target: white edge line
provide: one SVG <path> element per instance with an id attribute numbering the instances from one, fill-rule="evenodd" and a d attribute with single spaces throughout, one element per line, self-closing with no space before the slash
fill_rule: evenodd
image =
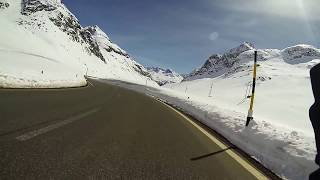
<path id="1" fill-rule="evenodd" d="M 234 159 L 242 166 L 254 176 L 258 179 L 261 180 L 266 180 L 268 179 L 265 175 L 255 168 L 250 164 L 242 158 L 236 153 L 231 149 L 224 151 L 228 154 Z M 189 118 L 174 108 L 170 106 L 162 101 L 158 99 L 155 99 L 159 102 L 163 104 L 169 108 L 177 113 L 184 118 L 190 123 L 204 134 L 211 140 L 216 144 L 222 149 L 226 149 L 228 148 L 224 143 L 219 140 L 209 133 L 204 129 L 194 122 Z"/>
<path id="2" fill-rule="evenodd" d="M 43 128 L 28 132 L 17 137 L 16 138 L 17 140 L 22 141 L 26 141 L 31 139 L 37 136 L 48 132 L 63 126 L 71 123 L 75 121 L 83 118 L 100 110 L 99 108 L 96 108 L 91 110 L 67 119 L 66 119 L 55 124 L 50 125 Z"/>

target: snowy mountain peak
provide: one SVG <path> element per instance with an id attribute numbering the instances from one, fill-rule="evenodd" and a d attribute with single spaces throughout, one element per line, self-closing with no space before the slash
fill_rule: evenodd
<path id="1" fill-rule="evenodd" d="M 95 26 L 89 26 L 84 28 L 88 30 L 89 30 L 91 34 L 97 37 L 104 38 L 109 40 L 110 39 L 108 35 L 97 25 L 93 25 Z"/>
<path id="2" fill-rule="evenodd" d="M 245 42 L 243 43 L 238 46 L 234 48 L 233 48 L 226 53 L 226 54 L 230 56 L 230 55 L 234 57 L 235 56 L 237 56 L 242 53 L 249 50 L 254 50 L 255 48 L 253 44 L 248 42 Z"/>
<path id="3" fill-rule="evenodd" d="M 168 69 L 164 71 L 166 72 L 165 73 L 169 74 L 173 74 L 174 73 L 172 69 Z"/>
<path id="4" fill-rule="evenodd" d="M 239 71 L 243 71 L 248 70 L 249 66 L 247 64 L 246 68 L 242 67 L 245 64 L 253 60 L 254 54 L 255 49 L 253 44 L 245 42 L 238 46 L 228 51 L 222 55 L 216 54 L 212 55 L 206 61 L 201 68 L 195 70 L 188 75 L 184 80 L 192 80 L 202 78 L 212 78 L 220 76 L 224 74 L 227 75 L 233 74 Z M 276 58 L 289 64 L 293 64 L 306 63 L 315 59 L 320 59 L 320 50 L 310 45 L 301 44 L 286 48 L 282 50 L 274 49 L 258 49 L 258 61 L 265 61 Z"/>
<path id="5" fill-rule="evenodd" d="M 219 62 L 222 57 L 222 56 L 218 54 L 213 54 L 215 55 L 210 56 L 208 60 L 207 60 L 203 66 L 203 68 L 210 68 L 214 66 L 217 62 Z"/>
<path id="6" fill-rule="evenodd" d="M 45 87 L 50 86 L 39 76 L 33 76 L 33 72 L 42 72 L 46 74 L 52 73 L 49 77 L 58 83 L 62 80 L 82 77 L 81 84 L 85 81 L 82 75 L 88 75 L 96 77 L 124 80 L 141 84 L 145 84 L 145 79 L 150 79 L 150 75 L 144 67 L 135 61 L 122 49 L 116 44 L 112 42 L 106 33 L 98 26 L 82 27 L 78 19 L 68 9 L 61 0 L 0 0 L 0 10 L 4 15 L 4 20 L 0 22 L 0 26 L 5 28 L 0 28 L 0 35 L 2 40 L 0 44 L 2 48 L 10 50 L 14 47 L 14 49 L 21 49 L 23 54 L 32 54 L 57 63 L 54 67 L 59 66 L 57 69 L 66 69 L 70 68 L 70 74 L 75 73 L 71 76 L 67 75 L 56 76 L 54 70 L 51 66 L 45 66 L 49 68 L 45 68 L 36 65 L 36 58 L 26 57 L 21 59 L 28 59 L 24 62 L 29 62 L 30 66 L 22 70 L 27 78 L 26 85 L 22 85 L 17 81 L 13 81 L 18 84 L 13 84 L 20 87 L 27 86 Z M 8 67 L 6 74 L 10 74 L 17 79 L 22 78 L 17 73 Z M 5 86 L 13 86 L 11 80 L 8 84 L 6 79 Z M 2 60 L 0 63 L 2 70 L 6 66 Z M 157 85 L 152 81 L 147 85 Z M 34 81 L 40 84 L 33 85 Z M 43 60 L 42 64 L 48 63 Z M 7 64 L 11 64 L 15 61 L 13 61 Z M 0 56 L 4 54 L 0 52 Z M 5 72 L 1 71 L 2 75 Z"/>
<path id="7" fill-rule="evenodd" d="M 122 49 L 116 44 L 111 41 L 109 37 L 99 26 L 95 25 L 96 26 L 90 26 L 83 28 L 86 30 L 91 34 L 99 46 L 103 49 L 109 52 L 114 52 L 121 55 L 128 57 L 129 57 L 128 53 Z"/>
<path id="8" fill-rule="evenodd" d="M 147 67 L 148 72 L 149 71 L 152 71 L 158 73 L 164 73 L 170 75 L 177 75 L 179 74 L 175 72 L 171 69 L 166 69 L 158 67 Z"/>
<path id="9" fill-rule="evenodd" d="M 182 81 L 183 79 L 183 77 L 179 74 L 170 69 L 165 69 L 158 67 L 147 67 L 148 72 L 151 74 L 152 79 L 156 81 L 160 86 L 170 83 L 178 83 Z"/>
<path id="10" fill-rule="evenodd" d="M 187 76 L 184 80 L 193 80 L 191 79 L 202 77 L 202 78 L 209 77 L 214 77 L 219 76 L 223 74 L 230 68 L 234 66 L 234 64 L 238 62 L 239 60 L 237 57 L 241 54 L 248 51 L 253 50 L 255 49 L 253 44 L 252 43 L 244 42 L 238 46 L 228 51 L 222 55 L 218 54 L 214 54 L 208 58 L 201 68 L 195 70 Z"/>
<path id="11" fill-rule="evenodd" d="M 319 58 L 320 56 L 320 50 L 314 47 L 314 46 L 303 44 L 300 44 L 286 48 L 281 51 L 281 54 L 285 62 L 292 64 L 304 63 L 309 61 L 315 58 Z"/>
<path id="12" fill-rule="evenodd" d="M 112 42 L 107 34 L 98 26 L 90 26 L 83 28 L 76 17 L 62 4 L 61 0 L 24 0 L 23 3 L 22 14 L 28 16 L 33 16 L 38 19 L 41 16 L 42 21 L 46 22 L 46 19 L 42 19 L 46 17 L 51 21 L 58 27 L 69 36 L 71 40 L 82 44 L 87 51 L 89 55 L 93 54 L 99 58 L 104 62 L 106 62 L 106 60 L 102 53 L 102 50 L 106 50 L 108 52 L 114 52 L 124 56 L 129 57 L 128 53 Z M 39 23 L 29 22 L 22 22 L 21 24 L 30 24 L 34 23 L 37 29 Z"/>

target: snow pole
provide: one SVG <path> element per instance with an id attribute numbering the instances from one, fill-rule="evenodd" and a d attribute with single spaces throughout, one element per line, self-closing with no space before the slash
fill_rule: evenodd
<path id="1" fill-rule="evenodd" d="M 247 127 L 252 119 L 253 121 L 253 108 L 255 93 L 256 78 L 257 70 L 257 51 L 255 51 L 254 54 L 254 61 L 253 74 L 253 78 L 252 91 L 250 105 L 248 112 L 246 124 Z"/>
<path id="2" fill-rule="evenodd" d="M 209 93 L 208 97 L 212 97 L 212 96 L 211 93 L 212 95 L 213 85 L 213 79 L 212 81 Z"/>
<path id="3" fill-rule="evenodd" d="M 86 64 L 84 64 L 86 68 L 86 75 L 85 75 L 87 79 L 88 75 L 88 68 Z"/>

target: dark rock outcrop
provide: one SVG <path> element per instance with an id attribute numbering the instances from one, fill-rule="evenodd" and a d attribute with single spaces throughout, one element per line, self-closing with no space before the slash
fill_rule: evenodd
<path id="1" fill-rule="evenodd" d="M 180 83 L 182 81 L 183 77 L 179 74 L 170 69 L 165 69 L 158 67 L 147 67 L 148 72 L 151 74 L 152 79 L 158 83 L 158 85 L 162 86 L 166 84 L 173 83 Z"/>
<path id="2" fill-rule="evenodd" d="M 135 68 L 134 66 L 135 71 L 136 71 L 142 75 L 147 77 L 151 78 L 151 74 L 145 70 L 143 66 L 139 64 L 135 64 Z"/>
<path id="3" fill-rule="evenodd" d="M 9 3 L 5 2 L 0 2 L 0 9 L 5 9 L 9 7 L 11 5 Z"/>
<path id="4" fill-rule="evenodd" d="M 127 69 L 130 71 L 135 71 L 142 75 L 147 77 L 151 77 L 150 73 L 141 65 L 137 63 L 122 49 L 117 45 L 113 43 L 109 38 L 98 26 L 94 26 L 82 27 L 79 22 L 77 18 L 67 9 L 61 0 L 22 0 L 22 7 L 21 14 L 29 18 L 21 18 L 18 22 L 19 25 L 26 26 L 25 29 L 32 29 L 48 31 L 48 27 L 51 27 L 51 22 L 56 26 L 63 32 L 66 33 L 71 40 L 78 43 L 82 45 L 83 49 L 90 55 L 94 55 L 106 63 L 107 56 L 104 56 L 104 52 L 106 55 L 109 52 L 116 62 L 120 58 L 126 62 Z M 121 56 L 114 56 L 113 52 Z M 50 25 L 48 26 L 45 25 L 50 23 Z"/>
<path id="5" fill-rule="evenodd" d="M 40 11 L 53 11 L 57 9 L 58 8 L 48 3 L 44 3 L 43 1 L 37 0 L 23 0 L 23 3 L 22 14 L 27 15 Z"/>
<path id="6" fill-rule="evenodd" d="M 66 33 L 70 38 L 72 40 L 86 45 L 85 48 L 89 54 L 93 54 L 105 62 L 105 59 L 102 54 L 100 50 L 99 46 L 93 37 L 91 32 L 84 28 L 82 28 L 79 22 L 76 17 L 66 10 L 64 8 L 62 4 L 58 0 L 55 4 L 51 4 L 47 1 L 43 0 L 23 0 L 22 14 L 27 16 L 36 13 L 40 11 L 57 11 L 49 16 L 49 19 L 62 31 Z M 62 10 L 58 8 L 61 6 Z M 60 11 L 65 10 L 63 13 Z"/>
<path id="7" fill-rule="evenodd" d="M 307 45 L 302 44 L 298 45 L 286 48 L 287 49 L 282 50 L 281 55 L 282 53 L 283 58 L 287 63 L 292 64 L 304 63 L 309 61 L 311 59 L 316 58 L 320 58 L 320 50 L 312 46 L 308 45 Z"/>
<path id="8" fill-rule="evenodd" d="M 89 48 L 88 46 L 89 51 L 98 57 L 103 61 L 105 62 L 105 59 L 100 50 L 100 48 L 90 31 L 86 29 L 82 29 L 80 33 L 83 40 L 88 44 L 89 44 Z"/>
<path id="9" fill-rule="evenodd" d="M 202 76 L 206 77 L 213 76 L 217 76 L 221 75 L 234 66 L 239 60 L 237 57 L 242 53 L 254 49 L 254 45 L 250 43 L 246 42 L 243 43 L 237 47 L 230 50 L 222 55 L 216 54 L 214 54 L 208 58 L 204 64 L 201 68 L 195 70 L 187 76 L 184 80 L 184 81 L 194 79 L 197 75 L 198 77 Z"/>

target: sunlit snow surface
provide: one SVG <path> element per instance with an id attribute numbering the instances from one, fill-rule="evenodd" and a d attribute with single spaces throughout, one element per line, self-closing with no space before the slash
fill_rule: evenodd
<path id="1" fill-rule="evenodd" d="M 21 15 L 21 1 L 17 0 L 0 0 L 0 2 L 7 2 L 11 5 L 8 8 L 0 9 L 0 87 L 13 88 L 44 88 L 71 87 L 82 86 L 86 84 L 85 75 L 101 78 L 122 80 L 145 85 L 147 80 L 150 85 L 158 86 L 155 82 L 149 79 L 146 75 L 139 73 L 139 71 L 148 72 L 144 68 L 129 57 L 126 52 L 110 41 L 108 36 L 96 26 L 95 27 L 98 31 L 96 34 L 95 39 L 100 46 L 101 52 L 106 62 L 104 62 L 93 54 L 88 53 L 87 44 L 74 41 L 66 32 L 61 31 L 50 19 L 52 17 L 57 17 L 60 12 L 66 17 L 73 16 L 65 6 L 58 1 L 49 1 L 43 0 L 43 2 L 48 2 L 59 8 L 53 11 L 41 11 L 28 15 Z M 116 51 L 110 51 L 106 46 L 112 47 Z"/>

